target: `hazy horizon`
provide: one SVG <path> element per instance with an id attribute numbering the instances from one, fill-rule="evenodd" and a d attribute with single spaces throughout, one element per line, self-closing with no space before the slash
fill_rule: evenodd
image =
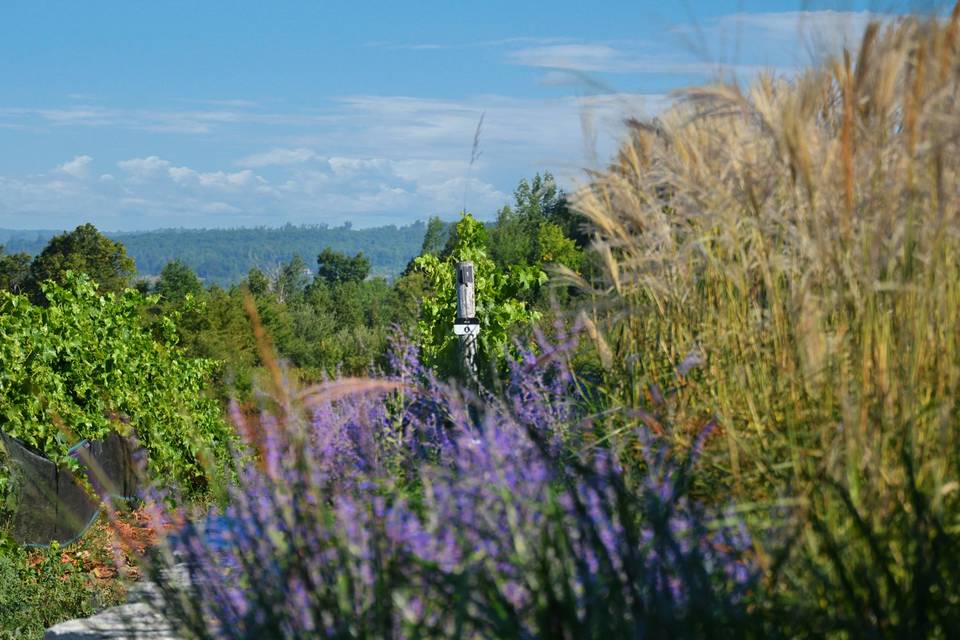
<path id="1" fill-rule="evenodd" d="M 424 226 L 432 215 L 420 218 L 401 222 L 391 222 L 367 225 L 355 224 L 348 220 L 337 224 L 322 222 L 313 223 L 309 222 L 298 223 L 288 222 L 272 224 L 252 224 L 246 225 L 240 224 L 228 226 L 197 226 L 193 227 L 179 226 L 173 226 L 130 229 L 113 229 L 105 228 L 95 225 L 100 232 L 107 234 L 131 234 L 157 232 L 255 230 L 259 229 L 270 230 L 280 230 L 289 226 L 298 228 L 317 227 L 325 227 L 331 229 L 342 229 L 346 227 L 357 230 L 364 230 L 377 229 L 393 226 L 398 227 L 407 227 L 420 224 Z M 30 228 L 0 227 L 0 235 L 6 232 L 21 233 L 50 233 L 57 234 L 74 230 L 78 226 L 85 224 L 91 221 L 80 220 L 76 225 L 60 228 L 51 227 L 47 228 L 36 227 Z M 438 216 L 444 223 L 450 223 L 457 220 L 456 216 L 447 217 Z"/>

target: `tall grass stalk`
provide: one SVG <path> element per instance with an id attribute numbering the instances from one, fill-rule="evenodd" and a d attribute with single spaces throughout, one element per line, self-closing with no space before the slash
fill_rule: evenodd
<path id="1" fill-rule="evenodd" d="M 830 629 L 852 636 L 943 635 L 955 632 L 960 614 L 955 578 L 960 554 L 957 480 L 960 464 L 960 148 L 960 50 L 957 45 L 960 4 L 947 19 L 907 19 L 867 28 L 857 53 L 846 52 L 790 79 L 764 75 L 751 84 L 721 83 L 685 90 L 671 110 L 651 122 L 631 122 L 631 134 L 608 171 L 595 174 L 576 202 L 594 226 L 603 276 L 596 288 L 598 338 L 611 352 L 607 389 L 615 400 L 634 406 L 649 404 L 654 389 L 682 388 L 672 439 L 689 442 L 700 415 L 717 415 L 724 439 L 707 451 L 708 481 L 742 500 L 766 502 L 789 496 L 801 498 L 797 541 L 774 587 L 788 589 L 803 607 L 830 609 Z M 705 367 L 687 377 L 674 368 L 692 348 L 704 353 Z"/>

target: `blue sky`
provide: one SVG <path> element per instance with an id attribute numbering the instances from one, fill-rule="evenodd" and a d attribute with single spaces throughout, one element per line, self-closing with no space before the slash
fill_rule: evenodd
<path id="1" fill-rule="evenodd" d="M 487 219 L 508 200 L 518 180 L 544 170 L 554 171 L 568 190 L 576 187 L 586 168 L 601 166 L 614 148 L 625 116 L 649 116 L 664 107 L 672 90 L 709 79 L 719 71 L 745 78 L 763 69 L 785 74 L 857 37 L 871 16 L 884 17 L 904 11 L 896 5 L 776 2 L 555 2 L 419 0 L 415 2 L 102 0 L 77 1 L 5 0 L 0 5 L 0 228 L 70 228 L 88 220 L 104 230 L 351 222 L 355 226 L 404 223 L 434 215 L 453 219 L 463 206 Z M 478 161 L 469 167 L 473 138 L 482 113 Z"/>

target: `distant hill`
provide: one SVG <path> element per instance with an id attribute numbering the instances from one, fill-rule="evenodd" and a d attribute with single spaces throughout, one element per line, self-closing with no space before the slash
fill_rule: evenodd
<path id="1" fill-rule="evenodd" d="M 6 253 L 26 252 L 35 255 L 44 247 L 51 237 L 62 231 L 50 230 L 18 230 L 0 229 L 0 245 L 6 246 Z"/>
<path id="2" fill-rule="evenodd" d="M 223 229 L 167 229 L 138 232 L 104 232 L 107 236 L 124 244 L 128 253 L 135 259 L 139 277 L 156 276 L 168 261 L 179 258 L 192 268 L 204 282 L 225 285 L 239 282 L 253 266 L 268 270 L 298 254 L 313 268 L 318 254 L 327 246 L 350 255 L 362 250 L 371 260 L 372 275 L 390 277 L 398 275 L 410 259 L 419 252 L 427 224 L 419 221 L 410 225 L 355 229 L 348 225 L 337 227 L 317 225 Z M 0 230 L 0 245 L 5 245 L 7 253 L 24 252 L 35 255 L 41 251 L 52 236 L 61 232 L 50 230 Z"/>

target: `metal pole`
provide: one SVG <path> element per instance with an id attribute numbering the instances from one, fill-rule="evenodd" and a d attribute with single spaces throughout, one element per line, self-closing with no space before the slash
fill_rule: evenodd
<path id="1" fill-rule="evenodd" d="M 464 371 L 475 380 L 477 376 L 476 367 L 477 337 L 479 330 L 479 323 L 476 317 L 474 266 L 472 262 L 464 261 L 457 264 L 456 272 L 457 280 L 457 317 L 455 321 L 455 332 L 459 339 Z"/>

